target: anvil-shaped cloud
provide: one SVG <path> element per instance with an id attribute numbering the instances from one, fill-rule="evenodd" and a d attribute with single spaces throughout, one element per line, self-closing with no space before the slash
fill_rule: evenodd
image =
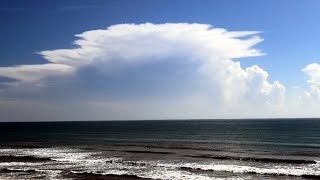
<path id="1" fill-rule="evenodd" d="M 237 83 L 241 83 L 241 91 L 250 91 L 252 87 L 257 88 L 256 93 L 265 95 L 274 93 L 271 91 L 284 90 L 279 83 L 271 84 L 267 82 L 267 73 L 257 66 L 254 66 L 245 70 L 241 68 L 239 63 L 231 60 L 238 58 L 263 55 L 260 51 L 252 47 L 262 41 L 255 31 L 250 31 L 230 32 L 224 29 L 213 28 L 209 25 L 201 24 L 151 24 L 150 23 L 137 25 L 133 24 L 125 24 L 115 25 L 103 30 L 94 30 L 85 32 L 76 36 L 80 38 L 73 43 L 79 47 L 71 49 L 63 49 L 43 51 L 39 53 L 49 62 L 48 64 L 36 65 L 25 65 L 13 67 L 2 67 L 0 70 L 0 75 L 10 78 L 22 81 L 38 81 L 48 76 L 68 74 L 79 67 L 89 65 L 96 64 L 101 67 L 101 63 L 106 71 L 116 65 L 128 66 L 135 64 L 147 63 L 169 58 L 174 59 L 183 58 L 187 61 L 193 61 L 198 64 L 207 66 L 206 68 L 207 74 L 213 77 L 213 81 L 221 81 L 217 83 L 227 87 L 224 87 L 227 93 L 233 86 L 238 87 Z M 233 93 L 225 95 L 228 100 Z"/>
<path id="2" fill-rule="evenodd" d="M 183 61 L 193 65 L 196 72 L 204 76 L 208 79 L 209 86 L 214 88 L 215 104 L 226 111 L 232 109 L 255 107 L 259 103 L 259 107 L 270 108 L 274 110 L 279 109 L 283 104 L 286 90 L 284 86 L 278 82 L 268 82 L 268 73 L 258 66 L 254 64 L 252 67 L 242 68 L 237 60 L 240 58 L 260 56 L 265 54 L 253 47 L 263 40 L 257 31 L 227 31 L 226 29 L 216 28 L 206 24 L 198 24 L 178 23 L 156 24 L 146 23 L 144 24 L 120 24 L 111 26 L 106 29 L 92 30 L 76 35 L 78 39 L 74 42 L 75 48 L 67 49 L 48 50 L 39 52 L 46 60 L 47 64 L 31 65 L 23 65 L 11 67 L 0 67 L 0 76 L 6 77 L 15 80 L 14 86 L 44 82 L 50 77 L 61 76 L 77 75 L 80 69 L 87 67 L 93 67 L 98 71 L 106 74 L 118 71 L 117 73 L 148 64 L 155 66 L 163 61 Z M 310 85 L 319 89 L 318 85 L 315 81 L 320 82 L 314 75 L 311 67 L 307 67 L 303 70 L 310 76 Z M 88 103 L 91 104 L 104 104 L 100 102 Z M 109 108 L 111 103 L 107 103 Z"/>

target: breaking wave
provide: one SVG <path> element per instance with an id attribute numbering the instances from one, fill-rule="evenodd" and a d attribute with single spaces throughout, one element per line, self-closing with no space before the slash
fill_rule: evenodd
<path id="1" fill-rule="evenodd" d="M 32 175 L 39 173 L 51 179 L 62 179 L 66 177 L 82 176 L 82 177 L 105 176 L 116 176 L 134 179 L 183 179 L 187 180 L 196 179 L 203 180 L 216 179 L 220 180 L 225 179 L 233 180 L 238 179 L 247 179 L 253 176 L 265 175 L 272 176 L 291 176 L 315 179 L 320 179 L 320 162 L 314 161 L 297 160 L 293 161 L 284 159 L 284 160 L 260 158 L 261 159 L 246 158 L 242 158 L 243 161 L 249 161 L 249 165 L 241 164 L 229 164 L 234 162 L 232 161 L 228 162 L 224 161 L 202 161 L 190 163 L 182 161 L 176 162 L 169 159 L 165 160 L 140 160 L 138 161 L 125 159 L 122 157 L 108 156 L 99 151 L 90 151 L 81 149 L 63 148 L 14 148 L 0 149 L 0 174 L 22 173 L 26 174 L 25 179 L 36 177 Z M 224 177 L 219 177 L 215 175 L 218 173 L 226 173 Z M 147 152 L 139 151 L 138 154 L 144 153 L 147 155 L 153 154 Z M 263 162 L 265 165 L 258 165 L 256 161 Z M 232 158 L 238 160 L 234 157 L 220 157 L 224 159 Z M 126 151 L 128 153 L 137 154 L 137 152 Z M 5 160 L 1 162 L 1 158 Z"/>

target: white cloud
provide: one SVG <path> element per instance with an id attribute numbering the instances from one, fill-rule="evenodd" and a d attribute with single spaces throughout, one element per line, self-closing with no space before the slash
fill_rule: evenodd
<path id="1" fill-rule="evenodd" d="M 216 111 L 227 112 L 231 109 L 240 112 L 249 107 L 262 109 L 267 106 L 271 111 L 276 110 L 282 105 L 285 94 L 285 87 L 278 82 L 268 82 L 268 73 L 256 65 L 243 69 L 237 61 L 238 58 L 251 57 L 265 55 L 254 47 L 263 40 L 257 31 L 229 31 L 219 28 L 215 28 L 206 24 L 193 24 L 181 23 L 173 24 L 169 23 L 165 24 L 155 24 L 147 23 L 145 24 L 124 24 L 114 25 L 104 29 L 87 31 L 80 34 L 76 35 L 77 39 L 74 43 L 76 47 L 69 49 L 48 50 L 39 52 L 48 62 L 48 64 L 40 65 L 24 65 L 13 67 L 0 67 L 0 76 L 11 78 L 26 83 L 40 81 L 47 77 L 75 73 L 77 69 L 88 66 L 94 66 L 103 72 L 109 73 L 118 67 L 125 67 L 134 68 L 142 64 L 151 63 L 156 63 L 163 60 L 178 61 L 184 60 L 194 65 L 198 71 L 206 76 L 209 80 L 210 85 L 214 91 L 214 104 L 221 109 Z"/>
<path id="2" fill-rule="evenodd" d="M 320 65 L 316 63 L 313 63 L 306 66 L 306 67 L 301 70 L 307 75 L 308 79 L 307 81 L 309 85 L 310 86 L 308 91 L 305 91 L 305 94 L 304 98 L 308 99 L 310 101 L 315 101 L 319 103 L 320 103 Z"/>
<path id="3" fill-rule="evenodd" d="M 79 47 L 72 49 L 63 49 L 44 51 L 38 53 L 44 56 L 44 58 L 50 62 L 64 64 L 74 66 L 79 66 L 99 62 L 119 63 L 124 64 L 151 61 L 157 60 L 169 57 L 180 57 L 195 58 L 202 61 L 219 59 L 220 58 L 230 58 L 228 59 L 262 55 L 259 50 L 254 49 L 251 47 L 262 41 L 261 37 L 255 36 L 259 32 L 251 31 L 229 32 L 223 29 L 213 28 L 209 25 L 203 24 L 153 24 L 148 23 L 139 25 L 131 24 L 122 24 L 111 26 L 104 30 L 97 30 L 87 31 L 81 34 L 75 36 L 79 38 L 73 43 Z"/>
<path id="4" fill-rule="evenodd" d="M 320 76 L 320 65 L 316 63 L 313 63 L 306 66 L 302 69 L 302 73 L 303 71 L 307 77 L 307 81 L 308 86 L 304 87 L 305 86 L 293 86 L 290 91 L 286 96 L 283 107 L 280 113 L 287 117 L 303 117 L 301 118 L 310 117 L 320 117 Z"/>
<path id="5" fill-rule="evenodd" d="M 0 76 L 9 78 L 25 82 L 37 82 L 49 76 L 58 75 L 62 75 L 69 74 L 73 71 L 73 67 L 67 65 L 61 64 L 56 64 L 50 63 L 52 64 L 31 65 L 24 65 L 9 67 L 0 67 Z"/>

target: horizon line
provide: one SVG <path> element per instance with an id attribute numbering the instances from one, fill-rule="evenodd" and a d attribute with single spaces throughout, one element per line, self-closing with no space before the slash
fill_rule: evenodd
<path id="1" fill-rule="evenodd" d="M 202 118 L 178 119 L 125 119 L 105 120 L 61 120 L 39 121 L 0 121 L 0 123 L 22 123 L 45 122 L 117 122 L 136 121 L 224 121 L 222 120 L 231 121 L 236 121 L 247 120 L 251 121 L 258 120 L 256 121 L 267 120 L 320 120 L 320 117 L 304 117 L 306 118 L 300 117 L 296 117 L 298 118 L 292 117 L 289 117 L 285 118 Z"/>

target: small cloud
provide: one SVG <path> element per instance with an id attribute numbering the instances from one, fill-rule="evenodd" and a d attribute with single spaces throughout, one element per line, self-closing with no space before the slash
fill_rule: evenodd
<path id="1" fill-rule="evenodd" d="M 303 89 L 299 86 L 294 86 L 290 87 L 293 89 Z"/>

